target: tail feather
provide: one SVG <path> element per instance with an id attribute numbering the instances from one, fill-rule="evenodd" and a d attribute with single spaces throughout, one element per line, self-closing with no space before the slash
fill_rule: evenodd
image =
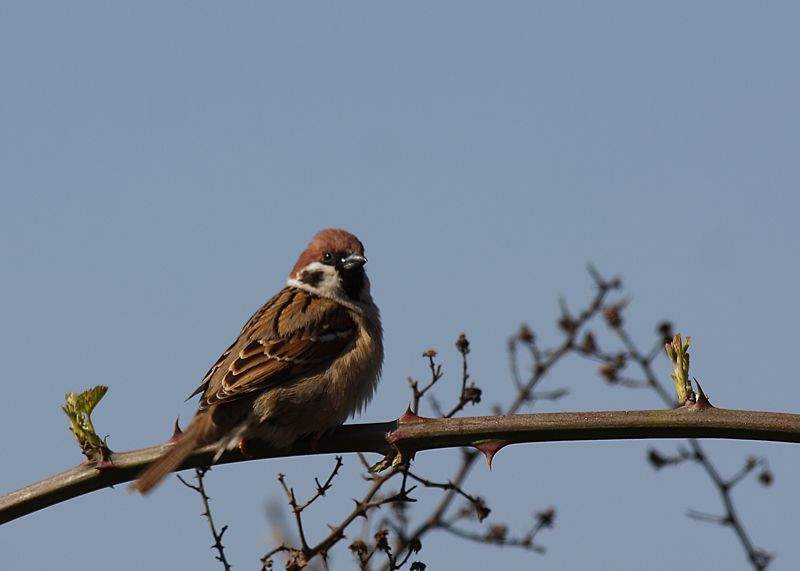
<path id="1" fill-rule="evenodd" d="M 197 448 L 210 442 L 209 433 L 214 426 L 209 415 L 197 415 L 192 421 L 185 431 L 180 435 L 175 444 L 171 447 L 159 458 L 141 473 L 131 489 L 144 495 L 149 493 L 168 475 L 179 468 L 190 454 Z"/>

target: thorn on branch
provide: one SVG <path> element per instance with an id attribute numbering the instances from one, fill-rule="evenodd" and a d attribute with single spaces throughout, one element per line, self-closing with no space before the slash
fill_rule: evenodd
<path id="1" fill-rule="evenodd" d="M 179 417 L 176 417 L 174 424 L 173 430 L 173 434 L 167 442 L 168 443 L 175 443 L 182 433 L 183 432 L 179 424 Z"/>
<path id="2" fill-rule="evenodd" d="M 695 402 L 692 408 L 694 409 L 701 410 L 710 408 L 714 408 L 703 391 L 701 386 L 699 382 L 695 377 L 693 379 L 697 387 L 697 391 L 695 395 Z"/>
<path id="3" fill-rule="evenodd" d="M 487 461 L 490 471 L 492 468 L 492 462 L 495 455 L 504 447 L 509 443 L 507 441 L 497 440 L 484 440 L 473 443 L 473 446 L 483 454 Z"/>

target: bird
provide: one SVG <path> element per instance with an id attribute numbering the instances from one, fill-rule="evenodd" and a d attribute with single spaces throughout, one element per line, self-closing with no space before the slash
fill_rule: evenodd
<path id="1" fill-rule="evenodd" d="M 318 438 L 342 424 L 371 400 L 379 381 L 383 360 L 382 329 L 379 310 L 372 298 L 364 265 L 367 261 L 361 241 L 347 230 L 330 227 L 317 233 L 297 260 L 284 287 L 252 315 L 237 338 L 210 369 L 190 398 L 200 395 L 198 409 L 188 426 L 162 455 L 139 475 L 132 489 L 146 495 L 170 473 L 178 469 L 194 450 L 214 443 L 217 460 L 223 452 L 240 446 L 249 439 L 257 439 L 277 448 L 284 448 L 305 437 Z"/>

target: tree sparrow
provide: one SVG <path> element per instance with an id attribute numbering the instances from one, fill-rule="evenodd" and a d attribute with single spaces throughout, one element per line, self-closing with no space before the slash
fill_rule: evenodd
<path id="1" fill-rule="evenodd" d="M 303 436 L 318 437 L 341 424 L 370 400 L 376 388 L 383 361 L 382 332 L 378 310 L 370 294 L 370 284 L 363 267 L 366 261 L 363 245 L 355 236 L 341 229 L 326 229 L 318 233 L 300 256 L 289 276 L 286 287 L 262 306 L 247 322 L 237 339 L 210 369 L 192 396 L 201 395 L 199 409 L 186 429 L 163 455 L 140 475 L 132 487 L 145 495 L 172 471 L 176 470 L 195 449 L 215 442 L 217 455 L 240 444 L 245 439 L 258 439 L 276 447 L 287 447 Z"/>

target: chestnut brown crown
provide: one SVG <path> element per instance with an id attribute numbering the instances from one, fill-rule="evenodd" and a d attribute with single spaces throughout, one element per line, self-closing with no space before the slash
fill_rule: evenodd
<path id="1" fill-rule="evenodd" d="M 314 262 L 327 263 L 335 263 L 351 256 L 364 257 L 364 246 L 356 236 L 345 230 L 337 228 L 323 229 L 315 235 L 307 247 L 299 257 L 290 274 L 290 278 L 297 278 L 300 272 L 310 264 Z"/>

